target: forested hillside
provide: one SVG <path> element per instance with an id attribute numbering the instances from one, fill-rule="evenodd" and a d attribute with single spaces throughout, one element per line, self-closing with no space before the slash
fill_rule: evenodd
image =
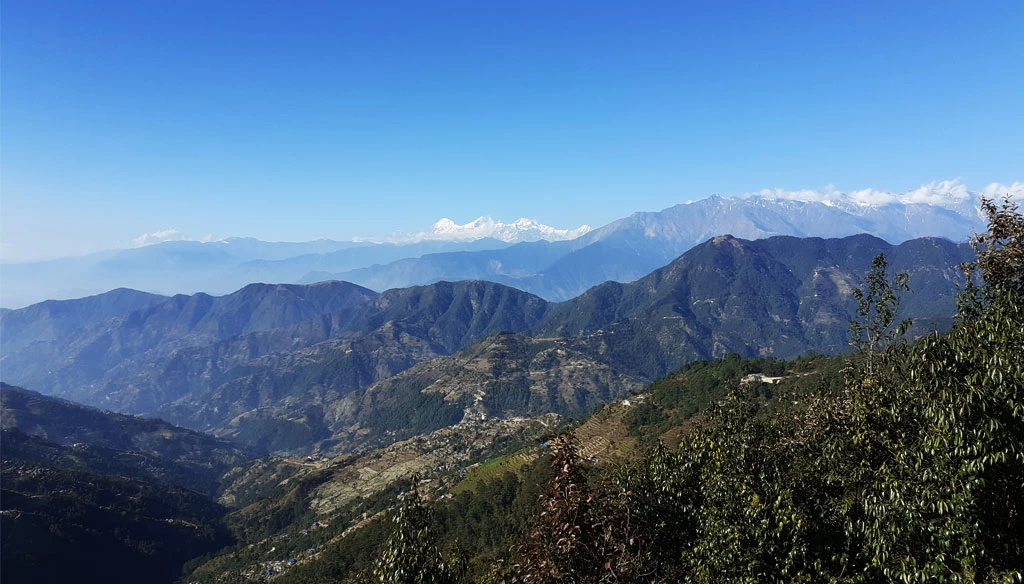
<path id="1" fill-rule="evenodd" d="M 978 258 L 965 267 L 974 276 L 963 289 L 953 329 L 907 340 L 899 306 L 911 298 L 905 274 L 893 274 L 884 255 L 876 256 L 862 286 L 856 289 L 857 315 L 851 328 L 852 354 L 836 357 L 809 355 L 793 361 L 735 356 L 688 364 L 624 401 L 605 406 L 567 434 L 504 450 L 452 474 L 427 474 L 401 484 L 397 499 L 385 491 L 352 507 L 363 515 L 304 514 L 283 533 L 303 535 L 281 554 L 272 550 L 286 539 L 258 539 L 253 543 L 268 556 L 238 550 L 200 563 L 186 581 L 250 581 L 263 573 L 280 582 L 898 582 L 1016 582 L 1024 578 L 1024 367 L 1024 219 L 1013 208 L 986 204 L 991 231 L 973 240 Z M 327 518 L 330 528 L 301 529 L 312 517 Z M 264 561 L 289 553 L 297 561 Z"/>
<path id="2" fill-rule="evenodd" d="M 695 582 L 901 581 L 1014 582 L 1024 577 L 1024 363 L 1024 219 L 1009 205 L 999 208 L 986 201 L 991 231 L 973 240 L 979 258 L 966 267 L 981 279 L 965 287 L 955 328 L 908 343 L 902 336 L 909 324 L 896 318 L 906 285 L 905 275 L 887 276 L 885 257 L 877 257 L 862 289 L 857 290 L 858 318 L 851 330 L 857 353 L 848 360 L 841 388 L 823 379 L 814 392 L 797 391 L 767 401 L 760 379 L 736 385 L 684 428 L 678 441 L 661 444 L 610 468 L 581 463 L 576 442 L 569 436 L 560 440 L 551 462 L 554 475 L 542 497 L 543 513 L 537 515 L 528 534 L 487 577 L 504 582 L 690 581 Z M 404 582 L 409 569 L 434 575 L 436 581 L 459 581 L 468 570 L 431 544 L 421 503 L 410 497 L 387 544 L 377 555 L 372 573 L 382 582 Z M 652 399 L 666 405 L 665 385 L 654 385 Z"/>

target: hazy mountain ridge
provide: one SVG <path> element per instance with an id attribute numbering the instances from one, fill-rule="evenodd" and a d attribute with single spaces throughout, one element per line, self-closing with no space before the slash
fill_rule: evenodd
<path id="1" fill-rule="evenodd" d="M 7 354 L 18 350 L 34 342 L 51 341 L 112 318 L 125 315 L 136 310 L 152 306 L 167 301 L 167 297 L 123 288 L 110 291 L 96 296 L 64 301 L 45 301 L 17 311 L 5 310 L 0 314 L 0 353 Z"/>
<path id="2" fill-rule="evenodd" d="M 134 413 L 157 413 L 176 422 L 199 428 L 217 427 L 254 408 L 276 407 L 293 403 L 284 398 L 299 391 L 306 405 L 333 398 L 405 369 L 418 362 L 455 351 L 474 340 L 502 330 L 523 331 L 539 322 L 548 303 L 518 290 L 486 282 L 439 283 L 429 287 L 395 290 L 379 295 L 347 283 L 337 282 L 304 286 L 253 285 L 225 297 L 196 296 L 171 298 L 166 303 L 101 323 L 59 342 L 42 342 L 4 358 L 4 376 L 13 380 L 82 402 Z M 315 399 L 325 379 L 330 391 Z M 218 396 L 233 396 L 225 405 Z M 248 404 L 239 410 L 233 403 Z"/>
<path id="3" fill-rule="evenodd" d="M 473 241 L 428 241 L 411 244 L 340 242 L 311 242 L 307 244 L 273 243 L 246 238 L 234 238 L 217 242 L 171 241 L 131 249 L 100 252 L 84 256 L 38 262 L 2 264 L 3 278 L 0 300 L 7 307 L 24 306 L 47 299 L 75 298 L 122 287 L 159 292 L 167 296 L 200 293 L 219 295 L 227 294 L 254 282 L 296 283 L 309 272 L 337 272 L 436 252 L 495 249 L 509 245 L 495 239 L 481 239 Z"/>
<path id="4" fill-rule="evenodd" d="M 399 237 L 388 243 L 317 241 L 302 243 L 271 243 L 248 238 L 231 238 L 215 241 L 169 241 L 127 250 L 101 252 L 77 258 L 3 265 L 4 277 L 0 303 L 8 307 L 22 306 L 48 298 L 74 298 L 124 286 L 168 295 L 199 292 L 224 295 L 252 282 L 308 283 L 336 279 L 354 282 L 378 291 L 445 280 L 484 279 L 512 285 L 554 301 L 570 299 L 604 280 L 632 281 L 661 266 L 698 243 L 725 232 L 748 240 L 778 235 L 836 237 L 866 232 L 895 243 L 923 236 L 941 236 L 959 242 L 983 226 L 977 212 L 978 196 L 955 181 L 947 181 L 896 194 L 869 189 L 852 193 L 768 190 L 743 197 L 712 197 L 654 212 L 639 212 L 595 229 L 561 230 L 526 219 L 507 224 L 483 218 L 463 225 L 441 220 L 432 231 Z M 1022 196 L 1024 182 L 1008 186 L 991 184 L 983 194 Z M 603 245 L 590 250 L 583 249 L 600 241 Z M 456 252 L 474 252 L 468 255 L 444 256 Z M 512 252 L 496 253 L 512 244 Z"/>
<path id="5" fill-rule="evenodd" d="M 377 293 L 346 283 L 332 282 L 306 286 L 252 284 L 230 295 L 215 297 L 204 294 L 189 296 L 180 295 L 138 310 L 94 324 L 58 339 L 22 344 L 24 348 L 0 356 L 5 377 L 31 387 L 47 387 L 51 393 L 67 396 L 85 403 L 104 404 L 89 395 L 103 389 L 97 383 L 131 370 L 141 362 L 151 362 L 174 351 L 197 345 L 208 345 L 244 334 L 281 329 L 326 314 L 344 315 Z M 5 321 L 35 309 L 30 307 L 7 315 Z M 119 410 L 125 405 L 112 402 Z"/>
<path id="6" fill-rule="evenodd" d="M 383 265 L 376 265 L 335 274 L 319 273 L 305 275 L 301 281 L 311 283 L 323 278 L 362 282 L 369 288 L 379 290 L 429 284 L 443 280 L 485 279 L 511 285 L 523 278 L 531 277 L 564 256 L 567 250 L 573 249 L 577 244 L 575 240 L 562 242 L 527 242 L 496 250 L 452 252 L 426 254 L 419 258 L 406 258 Z"/>
<path id="7" fill-rule="evenodd" d="M 778 237 L 754 241 L 718 236 L 632 284 L 605 283 L 570 301 L 554 305 L 520 290 L 489 282 L 472 281 L 390 290 L 381 294 L 340 282 L 303 286 L 253 285 L 227 297 L 179 297 L 93 326 L 69 341 L 37 343 L 4 359 L 7 379 L 81 401 L 129 412 L 156 413 L 176 423 L 237 438 L 270 449 L 290 449 L 324 439 L 361 418 L 330 409 L 340 401 L 364 399 L 362 390 L 425 361 L 452 354 L 496 332 L 514 332 L 541 338 L 570 338 L 572 352 L 592 366 L 611 365 L 617 376 L 648 381 L 691 360 L 715 357 L 729 352 L 794 357 L 809 350 L 836 352 L 846 348 L 846 330 L 856 304 L 851 295 L 877 253 L 888 253 L 893 271 L 909 270 L 912 287 L 929 292 L 914 295 L 905 312 L 920 318 L 922 326 L 948 327 L 959 272 L 955 266 L 972 256 L 968 247 L 939 239 L 920 239 L 894 246 L 867 234 L 840 239 Z M 434 409 L 446 422 L 457 421 L 464 406 Z M 531 394 L 507 386 L 526 400 L 517 411 L 530 412 Z M 424 399 L 417 390 L 398 409 Z M 546 402 L 568 412 L 568 400 Z M 44 360 L 18 363 L 34 355 L 46 355 Z M 601 389 L 602 400 L 620 390 Z M 502 409 L 483 409 L 493 416 Z M 373 432 L 388 431 L 378 423 Z"/>
<path id="8" fill-rule="evenodd" d="M 960 242 L 984 227 L 975 207 L 977 193 L 967 193 L 964 200 L 955 199 L 951 208 L 926 203 L 895 200 L 884 205 L 863 205 L 844 199 L 802 201 L 776 196 L 725 197 L 715 196 L 653 212 L 641 212 L 613 222 L 570 241 L 548 243 L 540 257 L 531 257 L 538 249 L 521 244 L 502 250 L 452 254 L 442 253 L 329 275 L 334 278 L 353 282 L 377 290 L 465 278 L 490 279 L 523 289 L 552 301 L 570 300 L 593 286 L 611 280 L 630 283 L 712 237 L 726 233 L 745 239 L 759 239 L 783 235 L 802 237 L 844 237 L 865 232 L 894 243 L 922 237 L 937 236 Z M 313 275 L 307 275 L 303 281 L 314 281 Z"/>

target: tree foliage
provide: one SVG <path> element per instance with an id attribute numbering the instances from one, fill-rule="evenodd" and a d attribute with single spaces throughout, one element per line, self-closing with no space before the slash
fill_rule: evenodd
<path id="1" fill-rule="evenodd" d="M 969 241 L 976 254 L 976 259 L 962 264 L 967 282 L 958 299 L 961 318 L 977 318 L 999 293 L 1006 294 L 1017 303 L 1024 302 L 1024 217 L 1018 211 L 1018 206 L 1007 197 L 998 205 L 992 200 L 982 197 L 981 210 L 988 217 L 989 227 L 987 232 L 974 235 Z"/>
<path id="2" fill-rule="evenodd" d="M 871 267 L 865 278 L 866 289 L 855 288 L 852 293 L 858 304 L 857 314 L 859 319 L 850 322 L 850 344 L 860 351 L 874 352 L 887 348 L 904 335 L 911 324 L 909 320 L 896 321 L 901 301 L 900 293 L 909 291 L 909 276 L 906 272 L 897 274 L 893 282 L 889 282 L 887 275 L 888 264 L 884 254 L 880 254 L 873 259 Z"/>
<path id="3" fill-rule="evenodd" d="M 372 569 L 372 582 L 383 584 L 454 584 L 460 581 L 465 571 L 465 558 L 456 550 L 446 555 L 437 548 L 435 538 L 430 527 L 429 512 L 423 503 L 417 490 L 413 488 L 404 496 L 401 507 L 392 517 L 394 525 L 392 534 L 375 560 Z"/>
<path id="4" fill-rule="evenodd" d="M 505 583 L 576 584 L 647 581 L 656 570 L 640 532 L 640 527 L 631 493 L 606 488 L 600 497 L 592 490 L 582 467 L 574 440 L 567 434 L 559 437 L 555 444 L 551 463 L 554 474 L 548 489 L 542 496 L 543 510 L 527 540 L 514 551 L 513 558 L 496 575 L 497 581 Z"/>

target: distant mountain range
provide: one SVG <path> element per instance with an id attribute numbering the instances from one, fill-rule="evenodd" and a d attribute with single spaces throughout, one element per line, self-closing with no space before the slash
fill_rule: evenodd
<path id="1" fill-rule="evenodd" d="M 1 266 L 0 299 L 5 307 L 18 307 L 48 299 L 66 299 L 98 294 L 114 288 L 131 288 L 169 296 L 182 293 L 226 294 L 254 282 L 296 282 L 310 272 L 347 270 L 431 253 L 502 248 L 509 244 L 495 239 L 481 239 L 474 241 L 426 241 L 410 244 L 334 242 L 274 243 L 233 238 L 216 242 L 172 241 L 130 249 L 95 253 L 84 256 L 32 263 L 5 264 Z"/>
<path id="2" fill-rule="evenodd" d="M 754 241 L 720 235 L 692 249 L 665 266 L 630 284 L 607 282 L 570 301 L 555 303 L 502 284 L 480 281 L 444 282 L 378 293 L 344 281 L 305 285 L 251 285 L 227 296 L 191 295 L 166 298 L 122 290 L 89 298 L 45 303 L 3 313 L 0 364 L 5 380 L 84 403 L 124 412 L 157 415 L 181 425 L 237 438 L 260 449 L 291 450 L 329 439 L 341 450 L 411 431 L 423 432 L 447 425 L 467 414 L 507 416 L 549 411 L 576 414 L 691 361 L 733 352 L 790 358 L 811 350 L 832 353 L 846 348 L 846 330 L 857 306 L 851 294 L 878 253 L 887 253 L 892 269 L 909 271 L 914 292 L 906 301 L 905 313 L 918 319 L 918 331 L 949 326 L 960 264 L 973 254 L 968 246 L 934 238 L 915 239 L 895 246 L 868 234 L 836 239 L 777 237 Z M 446 389 L 463 384 L 479 388 L 476 392 Z M 469 351 L 453 361 L 437 361 L 461 350 Z"/>
<path id="3" fill-rule="evenodd" d="M 210 242 L 172 241 L 126 250 L 103 252 L 75 258 L 0 266 L 0 304 L 11 309 L 48 299 L 75 298 L 124 287 L 165 295 L 197 293 L 225 294 L 251 283 L 310 283 L 329 280 L 345 280 L 378 291 L 448 280 L 483 279 L 519 288 L 553 301 L 567 300 L 607 280 L 629 282 L 639 278 L 707 239 L 724 233 L 749 240 L 782 235 L 802 237 L 841 237 L 865 232 L 895 243 L 927 235 L 961 241 L 984 226 L 977 212 L 978 193 L 948 181 L 897 194 L 871 190 L 842 193 L 835 191 L 766 191 L 743 197 L 712 197 L 654 212 L 637 213 L 599 228 L 557 229 L 524 218 L 507 224 L 482 217 L 461 226 L 448 218 L 439 221 L 427 232 L 394 235 L 381 242 L 342 242 L 323 240 L 304 243 L 270 243 L 242 237 Z M 1024 195 L 1024 182 L 1008 186 L 994 185 L 985 190 L 989 196 Z"/>
<path id="4" fill-rule="evenodd" d="M 884 206 L 859 205 L 849 201 L 803 201 L 763 196 L 728 198 L 714 196 L 696 202 L 674 206 L 656 213 L 637 213 L 569 241 L 525 243 L 498 250 L 431 254 L 339 273 L 318 272 L 305 276 L 304 283 L 333 278 L 349 281 L 377 290 L 430 283 L 438 280 L 483 279 L 504 283 L 555 301 L 569 299 L 604 281 L 630 282 L 663 265 L 690 248 L 717 235 L 728 234 L 749 240 L 782 235 L 802 237 L 841 237 L 865 232 L 895 243 L 930 235 L 960 242 L 985 226 L 968 201 L 951 200 L 949 207 L 923 203 L 892 202 Z"/>

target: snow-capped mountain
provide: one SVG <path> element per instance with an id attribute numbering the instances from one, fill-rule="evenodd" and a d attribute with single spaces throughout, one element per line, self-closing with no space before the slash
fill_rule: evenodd
<path id="1" fill-rule="evenodd" d="M 748 198 L 759 198 L 769 200 L 794 201 L 806 203 L 819 203 L 832 207 L 836 207 L 855 215 L 870 214 L 870 210 L 895 206 L 917 206 L 922 205 L 941 208 L 966 216 L 977 214 L 979 198 L 984 196 L 990 199 L 1000 199 L 1005 196 L 1024 201 L 1024 182 L 1019 181 L 1008 185 L 993 182 L 979 192 L 971 191 L 959 180 L 935 181 L 904 192 L 896 193 L 869 188 L 847 192 L 842 192 L 831 186 L 823 190 L 802 190 L 766 189 L 744 196 Z"/>
<path id="2" fill-rule="evenodd" d="M 488 238 L 510 243 L 534 241 L 560 241 L 574 239 L 589 232 L 592 228 L 586 224 L 574 229 L 561 229 L 542 224 L 532 219 L 522 218 L 510 223 L 506 223 L 482 216 L 465 224 L 459 224 L 449 218 L 442 218 L 434 223 L 431 230 L 412 234 L 396 234 L 388 238 L 387 241 L 397 243 L 408 243 L 426 241 L 470 241 Z"/>
<path id="3" fill-rule="evenodd" d="M 962 243 L 972 234 L 986 228 L 977 206 L 981 195 L 998 200 L 1007 195 L 1024 201 L 1024 181 L 1009 185 L 993 184 L 976 193 L 955 180 L 928 184 L 900 194 L 872 189 L 843 193 L 836 189 L 795 191 L 769 190 L 732 197 L 714 196 L 652 212 L 637 212 L 568 241 L 517 244 L 508 248 L 463 254 L 436 254 L 330 275 L 378 290 L 449 280 L 473 279 L 499 281 L 539 295 L 549 300 L 565 300 L 607 280 L 630 282 L 665 264 L 696 245 L 722 234 L 753 240 L 777 236 L 837 238 L 866 232 L 894 244 L 921 237 L 939 237 Z"/>
<path id="4" fill-rule="evenodd" d="M 1007 185 L 992 183 L 981 191 L 971 191 L 959 181 L 941 181 L 898 193 L 871 189 L 843 192 L 831 187 L 821 191 L 769 189 L 733 197 L 713 196 L 667 208 L 657 212 L 639 212 L 594 230 L 580 239 L 590 244 L 626 232 L 646 240 L 680 243 L 689 247 L 716 235 L 728 234 L 747 239 L 756 239 L 778 235 L 806 237 L 841 237 L 858 233 L 870 233 L 893 243 L 924 236 L 942 237 L 961 242 L 985 225 L 978 206 L 981 195 L 998 200 L 1008 195 L 1015 200 L 1024 201 L 1024 181 Z M 673 247 L 671 253 L 684 251 Z"/>

